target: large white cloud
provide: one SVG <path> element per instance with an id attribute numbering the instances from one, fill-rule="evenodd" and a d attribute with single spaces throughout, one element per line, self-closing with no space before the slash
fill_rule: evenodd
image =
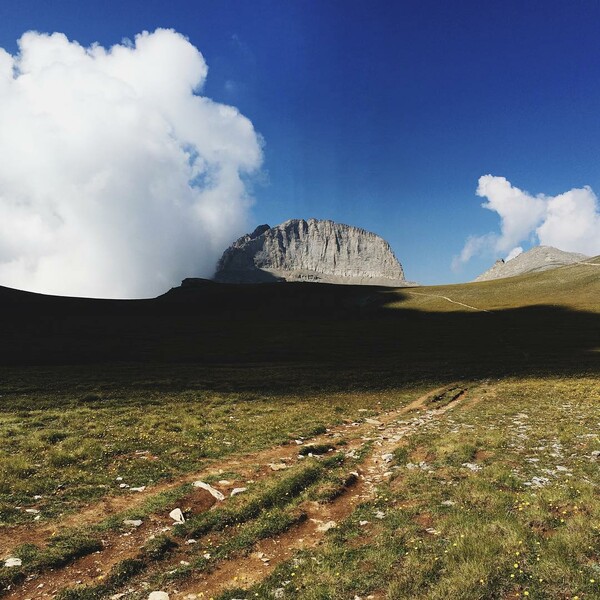
<path id="1" fill-rule="evenodd" d="M 541 194 L 535 196 L 512 185 L 506 178 L 486 175 L 479 179 L 477 194 L 488 200 L 482 206 L 497 213 L 500 217 L 500 233 L 494 232 L 468 238 L 460 255 L 454 259 L 454 266 L 466 262 L 477 254 L 490 253 L 498 256 L 508 254 L 507 258 L 512 258 L 523 250 L 518 244 L 526 242 L 556 247 L 565 251 L 578 252 L 590 255 L 600 255 L 600 212 L 597 198 L 590 187 L 576 188 L 556 196 L 548 196 Z"/>
<path id="2" fill-rule="evenodd" d="M 245 228 L 249 201 L 243 178 L 259 168 L 262 157 L 260 139 L 249 120 L 232 107 L 220 104 L 198 94 L 207 76 L 207 66 L 200 52 L 183 36 L 171 30 L 160 29 L 107 49 L 96 44 L 86 48 L 58 33 L 50 35 L 28 31 L 19 41 L 19 52 L 14 56 L 0 48 L 0 285 L 59 294 L 123 297 L 156 295 L 186 276 L 210 276 L 220 251 Z"/>

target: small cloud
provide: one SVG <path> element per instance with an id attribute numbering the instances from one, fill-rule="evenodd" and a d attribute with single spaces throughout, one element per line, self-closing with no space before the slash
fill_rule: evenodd
<path id="1" fill-rule="evenodd" d="M 226 80 L 225 84 L 224 85 L 225 92 L 231 95 L 237 93 L 239 87 L 234 80 Z"/>
<path id="2" fill-rule="evenodd" d="M 524 251 L 519 244 L 523 242 L 553 246 L 565 251 L 578 252 L 590 255 L 600 254 L 600 212 L 597 198 L 590 187 L 575 188 L 557 196 L 533 195 L 514 186 L 504 177 L 485 175 L 479 179 L 477 195 L 487 199 L 481 206 L 497 213 L 500 218 L 500 229 L 498 233 L 493 232 L 480 236 L 469 236 L 459 256 L 453 259 L 453 268 L 465 263 L 476 255 L 490 253 L 497 257 L 507 253 L 507 261 Z"/>
<path id="3" fill-rule="evenodd" d="M 523 253 L 524 249 L 520 246 L 513 248 L 505 258 L 505 262 L 507 262 L 518 256 Z"/>

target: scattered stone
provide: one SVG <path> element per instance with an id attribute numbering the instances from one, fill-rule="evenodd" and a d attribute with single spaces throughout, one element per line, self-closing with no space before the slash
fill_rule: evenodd
<path id="1" fill-rule="evenodd" d="M 198 543 L 196 539 L 189 538 L 191 539 L 186 540 L 186 544 L 190 545 Z"/>
<path id="2" fill-rule="evenodd" d="M 451 500 L 445 500 L 441 502 L 441 505 L 446 506 L 453 506 L 457 503 Z"/>
<path id="3" fill-rule="evenodd" d="M 384 514 L 386 513 L 380 510 L 378 512 L 377 510 L 374 516 L 376 517 L 374 518 L 380 519 L 384 519 L 386 515 Z"/>
<path id="4" fill-rule="evenodd" d="M 329 522 L 322 523 L 317 526 L 316 530 L 319 532 L 326 532 L 336 527 L 337 523 L 334 521 L 327 521 Z"/>
<path id="5" fill-rule="evenodd" d="M 437 536 L 441 534 L 442 533 L 434 528 L 430 527 L 425 530 L 429 534 Z"/>
<path id="6" fill-rule="evenodd" d="M 122 489 L 126 489 L 130 487 L 128 484 L 122 483 L 118 486 Z"/>
<path id="7" fill-rule="evenodd" d="M 169 600 L 169 596 L 166 592 L 160 591 L 152 591 L 149 596 L 147 600 Z"/>
<path id="8" fill-rule="evenodd" d="M 177 508 L 175 508 L 169 513 L 169 517 L 175 521 L 177 523 L 181 524 L 185 523 L 185 519 L 181 509 Z"/>
<path id="9" fill-rule="evenodd" d="M 528 487 L 539 488 L 543 487 L 549 483 L 551 483 L 549 479 L 545 477 L 535 476 L 529 481 L 524 482 L 523 485 L 527 486 Z"/>
<path id="10" fill-rule="evenodd" d="M 14 557 L 10 557 L 4 560 L 4 567 L 9 568 L 22 566 L 22 561 L 20 558 Z"/>
<path id="11" fill-rule="evenodd" d="M 383 423 L 382 422 L 375 419 L 370 418 L 366 418 L 365 421 L 368 424 L 379 426 L 383 425 Z"/>
<path id="12" fill-rule="evenodd" d="M 142 524 L 142 520 L 138 519 L 134 520 L 135 519 L 127 519 L 123 521 L 123 524 L 128 526 L 135 527 L 140 527 Z"/>
<path id="13" fill-rule="evenodd" d="M 197 481 L 193 483 L 193 486 L 203 489 L 207 491 L 215 498 L 219 501 L 224 500 L 225 496 L 221 492 L 217 490 L 209 484 L 202 481 Z"/>
<path id="14" fill-rule="evenodd" d="M 304 443 L 303 440 L 297 439 L 295 440 L 294 440 L 297 445 L 302 445 Z"/>
<path id="15" fill-rule="evenodd" d="M 231 484 L 232 483 L 228 480 L 224 480 L 223 478 L 223 480 L 219 480 L 219 484 L 227 486 Z"/>
<path id="16" fill-rule="evenodd" d="M 361 520 L 360 522 L 359 520 L 359 525 L 362 526 L 364 526 L 370 523 L 368 520 Z"/>
<path id="17" fill-rule="evenodd" d="M 391 462 L 392 461 L 394 457 L 392 453 L 386 453 L 382 455 L 382 460 L 383 460 L 387 463 Z"/>
<path id="18" fill-rule="evenodd" d="M 270 470 L 277 471 L 286 469 L 289 467 L 285 464 L 281 463 L 272 463 L 268 465 L 272 469 Z"/>
<path id="19" fill-rule="evenodd" d="M 235 488 L 231 491 L 230 496 L 234 496 L 236 495 L 244 492 L 247 491 L 247 487 L 237 487 L 239 488 Z"/>
<path id="20" fill-rule="evenodd" d="M 480 465 L 473 463 L 465 462 L 467 463 L 462 463 L 461 467 L 462 466 L 474 472 L 480 471 L 482 467 Z"/>
<path id="21" fill-rule="evenodd" d="M 143 492 L 146 488 L 146 486 L 140 486 L 138 487 L 134 487 L 130 488 L 131 491 L 136 492 Z"/>
<path id="22" fill-rule="evenodd" d="M 204 559 L 209 560 L 211 557 L 210 553 L 207 552 L 203 554 L 203 558 L 206 558 Z"/>

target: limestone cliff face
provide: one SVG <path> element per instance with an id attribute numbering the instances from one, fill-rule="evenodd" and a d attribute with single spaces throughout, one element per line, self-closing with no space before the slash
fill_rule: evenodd
<path id="1" fill-rule="evenodd" d="M 240 238 L 225 251 L 217 266 L 215 280 L 230 283 L 252 283 L 282 280 L 289 281 L 312 281 L 316 282 L 398 286 L 407 285 L 402 267 L 387 242 L 377 235 L 355 227 L 336 223 L 328 220 L 304 219 L 293 219 L 275 227 L 262 225 L 253 232 Z"/>
<path id="2" fill-rule="evenodd" d="M 553 247 L 545 246 L 537 246 L 528 251 L 523 253 L 508 261 L 499 260 L 489 269 L 477 277 L 474 281 L 478 282 L 510 277 L 531 273 L 549 270 L 586 260 L 588 257 L 582 254 L 566 252 Z"/>

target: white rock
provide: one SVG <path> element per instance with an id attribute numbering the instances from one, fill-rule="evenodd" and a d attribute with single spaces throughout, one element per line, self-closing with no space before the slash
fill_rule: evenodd
<path id="1" fill-rule="evenodd" d="M 282 470 L 288 468 L 286 464 L 280 463 L 271 463 L 273 464 L 269 464 L 269 467 L 272 469 L 270 470 L 277 471 Z"/>
<path id="2" fill-rule="evenodd" d="M 138 527 L 142 525 L 142 520 L 136 519 L 138 520 L 129 519 L 127 519 L 123 521 L 123 524 L 134 527 Z"/>
<path id="3" fill-rule="evenodd" d="M 465 462 L 467 463 L 462 463 L 461 467 L 462 466 L 474 472 L 480 471 L 481 470 L 481 466 L 477 464 L 473 463 Z"/>
<path id="4" fill-rule="evenodd" d="M 244 492 L 247 491 L 247 487 L 241 487 L 237 488 L 234 488 L 231 492 L 230 496 L 233 496 Z"/>
<path id="5" fill-rule="evenodd" d="M 380 421 L 375 419 L 370 418 L 366 418 L 365 421 L 368 424 L 379 426 L 383 425 L 384 424 Z"/>
<path id="6" fill-rule="evenodd" d="M 185 523 L 185 519 L 181 509 L 177 508 L 175 508 L 169 513 L 169 517 L 175 521 L 177 523 L 181 524 Z"/>
<path id="7" fill-rule="evenodd" d="M 334 521 L 328 521 L 317 526 L 316 530 L 319 532 L 326 532 L 336 527 L 337 523 Z"/>
<path id="8" fill-rule="evenodd" d="M 215 498 L 219 501 L 224 500 L 225 496 L 221 492 L 217 490 L 209 484 L 202 481 L 197 481 L 193 483 L 193 486 L 203 489 L 207 491 Z"/>
<path id="9" fill-rule="evenodd" d="M 137 487 L 133 487 L 129 489 L 132 491 L 137 492 L 143 492 L 146 488 L 146 486 L 141 486 Z"/>
<path id="10" fill-rule="evenodd" d="M 160 591 L 152 591 L 149 596 L 147 600 L 169 600 L 169 596 L 166 592 Z"/>
<path id="11" fill-rule="evenodd" d="M 383 460 L 387 463 L 391 462 L 392 461 L 394 457 L 392 453 L 386 453 L 382 455 L 382 460 Z"/>
<path id="12" fill-rule="evenodd" d="M 14 557 L 10 557 L 4 560 L 4 567 L 10 568 L 13 567 L 19 567 L 22 565 L 22 561 L 20 558 Z"/>

